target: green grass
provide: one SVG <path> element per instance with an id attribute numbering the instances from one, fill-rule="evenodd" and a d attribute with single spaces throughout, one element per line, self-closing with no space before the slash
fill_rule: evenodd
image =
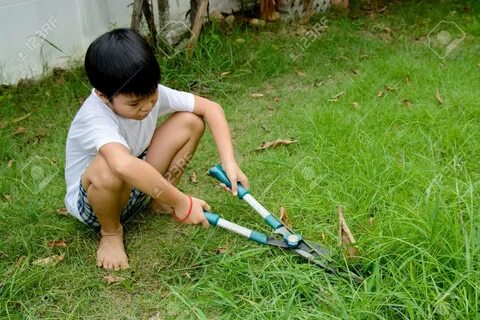
<path id="1" fill-rule="evenodd" d="M 250 319 L 480 319 L 480 293 L 479 249 L 480 113 L 478 85 L 480 78 L 480 41 L 479 5 L 472 1 L 408 1 L 389 5 L 387 13 L 370 16 L 359 10 L 354 17 L 328 15 L 328 30 L 303 50 L 297 51 L 301 37 L 293 33 L 302 27 L 277 23 L 259 31 L 240 26 L 228 31 L 218 28 L 206 28 L 193 58 L 186 60 L 180 55 L 168 59 L 160 58 L 165 84 L 207 96 L 223 104 L 232 128 L 238 159 L 251 181 L 253 195 L 274 212 L 285 206 L 295 229 L 301 231 L 306 238 L 337 247 L 337 205 L 343 206 L 349 224 L 358 241 L 362 258 L 355 263 L 366 279 L 360 286 L 345 279 L 333 277 L 285 252 L 252 243 L 226 231 L 179 225 L 170 219 L 146 212 L 128 224 L 126 242 L 132 268 L 123 272 L 108 272 L 95 267 L 94 259 L 98 237 L 93 231 L 70 218 L 57 215 L 56 210 L 63 207 L 64 187 L 63 172 L 65 139 L 71 119 L 90 90 L 81 67 L 61 72 L 41 80 L 0 89 L 0 318 L 53 319 L 189 319 L 193 318 Z M 218 159 L 211 137 L 207 134 L 186 174 L 197 172 L 198 184 L 183 180 L 179 188 L 208 201 L 214 210 L 226 218 L 252 228 L 268 231 L 258 216 L 243 203 L 224 193 L 205 173 Z M 461 45 L 442 61 L 426 45 L 426 36 L 441 20 L 455 21 L 468 35 Z M 38 163 L 53 179 L 40 193 L 24 170 Z M 299 144 L 263 152 L 252 152 L 263 141 L 294 137 Z M 65 260 L 55 266 L 40 267 L 31 265 L 34 260 L 65 252 Z M 127 279 L 121 283 L 107 284 L 102 277 L 111 273 Z M 66 239 L 68 248 L 48 248 L 47 241 Z M 346 92 L 337 102 L 328 101 L 340 92 Z M 288 59 L 292 51 L 300 56 L 293 63 Z M 384 32 L 385 26 L 393 29 L 393 39 Z M 12 122 L 31 111 L 31 116 L 16 123 Z M 253 99 L 251 93 L 264 93 L 264 98 Z M 13 135 L 19 125 L 27 132 Z M 436 102 L 436 89 L 445 103 Z M 214 252 L 219 247 L 226 247 L 224 254 Z M 379 90 L 386 91 L 383 97 L 376 96 Z M 401 102 L 408 98 L 410 107 Z"/>

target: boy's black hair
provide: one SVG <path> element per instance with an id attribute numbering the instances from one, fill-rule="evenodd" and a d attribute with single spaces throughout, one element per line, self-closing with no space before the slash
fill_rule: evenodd
<path id="1" fill-rule="evenodd" d="M 85 69 L 90 82 L 92 86 L 111 99 L 118 93 L 144 97 L 150 95 L 156 90 L 160 79 L 160 69 L 153 50 L 142 36 L 131 29 L 116 29 L 102 35 L 92 42 L 87 50 L 85 58 Z"/>

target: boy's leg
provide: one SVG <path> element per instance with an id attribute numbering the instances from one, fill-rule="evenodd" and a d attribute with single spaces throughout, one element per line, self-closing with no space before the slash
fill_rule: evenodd
<path id="1" fill-rule="evenodd" d="M 146 161 L 159 171 L 170 183 L 176 186 L 193 155 L 205 130 L 204 119 L 190 112 L 179 112 L 174 114 L 156 129 L 147 153 Z M 158 212 L 170 212 L 171 208 L 156 201 L 152 201 L 152 209 Z"/>
<path id="2" fill-rule="evenodd" d="M 101 227 L 101 238 L 97 254 L 97 265 L 106 269 L 115 269 L 115 270 L 128 268 L 128 260 L 125 252 L 123 238 L 123 230 L 120 221 L 120 215 L 123 208 L 129 199 L 131 186 L 113 173 L 102 155 L 98 154 L 86 170 L 82 177 L 81 183 L 87 193 L 87 199 L 93 210 Z"/>

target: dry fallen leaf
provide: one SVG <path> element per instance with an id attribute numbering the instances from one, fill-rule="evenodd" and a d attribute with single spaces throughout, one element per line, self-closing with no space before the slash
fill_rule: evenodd
<path id="1" fill-rule="evenodd" d="M 11 201 L 13 198 L 14 197 L 10 194 L 3 194 L 4 199 L 7 201 Z"/>
<path id="2" fill-rule="evenodd" d="M 257 151 L 261 151 L 270 148 L 274 148 L 278 147 L 282 145 L 287 145 L 297 143 L 298 141 L 291 139 L 277 139 L 277 140 L 269 142 L 262 142 L 261 146 L 258 148 L 254 150 Z"/>
<path id="3" fill-rule="evenodd" d="M 374 218 L 372 215 L 370 218 L 369 216 L 368 222 L 371 226 L 374 222 Z"/>
<path id="4" fill-rule="evenodd" d="M 435 92 L 435 97 L 437 101 L 440 105 L 443 105 L 444 103 L 444 101 L 440 94 L 439 90 L 437 89 Z"/>
<path id="5" fill-rule="evenodd" d="M 260 93 L 255 93 L 251 94 L 251 97 L 254 98 L 260 98 L 264 97 L 264 94 Z"/>
<path id="6" fill-rule="evenodd" d="M 228 247 L 226 245 L 224 246 L 218 247 L 214 250 L 215 252 L 215 254 L 223 254 L 227 252 Z"/>
<path id="7" fill-rule="evenodd" d="M 411 77 L 407 75 L 407 77 L 406 75 L 404 79 L 405 83 L 409 84 L 411 80 L 410 78 Z"/>
<path id="8" fill-rule="evenodd" d="M 339 230 L 339 235 L 342 245 L 346 247 L 346 250 L 349 258 L 357 257 L 358 256 L 358 252 L 357 248 L 355 248 L 356 241 L 348 226 L 344 217 L 342 208 L 338 207 Z"/>
<path id="9" fill-rule="evenodd" d="M 413 107 L 413 103 L 409 100 L 408 99 L 404 99 L 402 100 L 401 101 L 401 102 L 404 106 L 409 107 Z"/>
<path id="10" fill-rule="evenodd" d="M 280 101 L 280 97 L 274 97 L 274 102 L 279 102 Z"/>
<path id="11" fill-rule="evenodd" d="M 23 116 L 16 118 L 12 120 L 12 123 L 17 123 L 23 120 L 24 120 L 29 117 L 32 113 L 31 112 Z"/>
<path id="12" fill-rule="evenodd" d="M 48 265 L 55 265 L 60 262 L 64 260 L 65 254 L 65 253 L 60 254 L 62 255 L 56 255 L 41 259 L 35 260 L 37 261 L 32 262 L 32 265 L 37 265 L 41 266 Z"/>
<path id="13" fill-rule="evenodd" d="M 386 92 L 393 92 L 397 90 L 398 89 L 388 86 L 385 85 L 384 88 Z"/>
<path id="14" fill-rule="evenodd" d="M 329 99 L 330 102 L 334 102 L 338 101 L 341 96 L 345 95 L 345 93 L 347 92 L 343 91 L 339 93 Z"/>
<path id="15" fill-rule="evenodd" d="M 21 256 L 16 260 L 15 265 L 16 267 L 20 267 L 22 266 L 25 259 L 25 256 Z"/>
<path id="16" fill-rule="evenodd" d="M 384 92 L 385 91 L 381 90 L 377 92 L 377 97 L 383 97 L 384 96 Z"/>
<path id="17" fill-rule="evenodd" d="M 323 86 L 325 83 L 325 81 L 317 81 L 319 82 L 315 82 L 314 85 L 314 86 L 319 87 Z"/>
<path id="18" fill-rule="evenodd" d="M 230 71 L 228 71 L 220 73 L 220 76 L 223 77 L 224 77 L 230 74 Z"/>
<path id="19" fill-rule="evenodd" d="M 305 73 L 300 71 L 296 71 L 296 74 L 301 77 L 305 77 L 307 75 Z"/>
<path id="20" fill-rule="evenodd" d="M 391 37 L 393 36 L 393 32 L 391 28 L 387 27 L 386 26 L 383 30 L 385 33 Z"/>
<path id="21" fill-rule="evenodd" d="M 12 159 L 8 161 L 7 166 L 9 168 L 11 168 L 15 160 Z"/>
<path id="22" fill-rule="evenodd" d="M 289 220 L 286 209 L 283 207 L 281 207 L 280 210 L 280 219 L 283 225 L 291 229 L 292 227 L 292 226 Z"/>
<path id="23" fill-rule="evenodd" d="M 358 110 L 359 108 L 360 110 L 360 106 L 358 102 L 354 102 L 352 103 L 354 108 Z"/>
<path id="24" fill-rule="evenodd" d="M 190 176 L 190 180 L 192 183 L 196 183 L 198 182 L 197 180 L 197 176 L 195 172 L 193 170 Z"/>
<path id="25" fill-rule="evenodd" d="M 115 276 L 115 275 L 110 274 L 108 275 L 103 277 L 103 278 L 107 283 L 108 284 L 119 282 L 121 282 L 125 280 L 125 278 L 119 276 Z"/>
<path id="26" fill-rule="evenodd" d="M 20 126 L 18 127 L 17 127 L 15 131 L 14 130 L 13 135 L 21 134 L 25 133 L 27 129 L 24 127 Z"/>
<path id="27" fill-rule="evenodd" d="M 50 247 L 67 247 L 67 245 L 65 241 L 63 240 L 52 240 L 54 241 L 50 241 L 46 244 Z"/>
<path id="28" fill-rule="evenodd" d="M 56 210 L 57 214 L 64 216 L 68 216 L 69 214 L 68 215 L 68 210 L 65 208 L 60 208 Z"/>

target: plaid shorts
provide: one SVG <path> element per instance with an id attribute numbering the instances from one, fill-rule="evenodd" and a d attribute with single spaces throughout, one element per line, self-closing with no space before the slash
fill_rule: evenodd
<path id="1" fill-rule="evenodd" d="M 134 187 L 132 187 L 128 201 L 122 210 L 121 214 L 120 219 L 122 223 L 127 222 L 131 218 L 140 212 L 148 203 L 150 199 L 148 195 L 142 192 Z M 79 195 L 77 203 L 79 214 L 85 224 L 94 227 L 99 227 L 100 225 L 94 212 L 93 209 L 89 203 L 87 197 L 87 193 L 80 181 L 79 191 Z M 137 158 L 144 159 L 146 151 Z"/>

